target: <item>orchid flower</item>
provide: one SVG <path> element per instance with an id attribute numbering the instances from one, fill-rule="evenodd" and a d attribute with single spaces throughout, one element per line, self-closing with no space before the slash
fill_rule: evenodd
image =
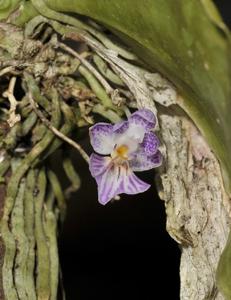
<path id="1" fill-rule="evenodd" d="M 141 109 L 130 115 L 127 120 L 114 125 L 107 123 L 98 123 L 90 128 L 90 138 L 91 144 L 96 153 L 91 154 L 89 164 L 90 172 L 97 182 L 98 188 L 98 199 L 100 203 L 104 205 L 116 196 L 123 193 L 130 194 L 134 194 L 141 193 L 149 189 L 150 185 L 144 182 L 137 177 L 133 172 L 145 171 L 156 167 L 160 165 L 162 160 L 161 154 L 158 148 L 160 143 L 155 133 L 151 130 L 155 128 L 156 120 L 155 116 L 149 109 Z"/>

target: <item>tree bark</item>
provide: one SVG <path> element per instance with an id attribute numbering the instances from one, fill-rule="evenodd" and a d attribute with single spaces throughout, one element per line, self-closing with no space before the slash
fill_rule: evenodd
<path id="1" fill-rule="evenodd" d="M 187 300 L 224 299 L 217 289 L 215 276 L 219 259 L 227 241 L 230 225 L 230 202 L 224 190 L 219 163 L 199 132 L 193 123 L 184 115 L 168 114 L 164 113 L 160 115 L 161 134 L 166 148 L 166 157 L 164 166 L 160 169 L 160 175 L 162 182 L 162 188 L 160 188 L 160 196 L 165 202 L 167 218 L 167 229 L 169 233 L 180 245 L 182 253 L 181 255 L 180 272 L 181 286 L 180 299 Z"/>

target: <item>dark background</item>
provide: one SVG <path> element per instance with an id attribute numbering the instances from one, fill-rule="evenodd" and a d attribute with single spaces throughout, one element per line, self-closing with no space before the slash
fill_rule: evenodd
<path id="1" fill-rule="evenodd" d="M 152 183 L 152 187 L 146 193 L 134 196 L 122 196 L 122 200 L 103 206 L 98 204 L 95 180 L 89 176 L 89 172 L 86 164 L 80 157 L 76 157 L 76 168 L 81 172 L 82 184 L 81 188 L 68 203 L 68 215 L 61 234 L 60 243 L 60 255 L 67 300 L 89 300 L 93 299 L 124 300 L 146 300 L 163 299 L 179 300 L 179 275 L 180 251 L 177 244 L 169 237 L 165 229 L 165 221 L 164 203 L 158 197 L 153 183 L 154 171 L 144 172 L 140 177 L 148 182 Z M 231 26 L 231 3 L 227 0 L 217 0 L 216 2 L 227 24 Z"/>

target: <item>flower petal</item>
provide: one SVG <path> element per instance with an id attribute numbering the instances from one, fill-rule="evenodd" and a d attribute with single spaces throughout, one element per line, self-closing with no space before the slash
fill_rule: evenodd
<path id="1" fill-rule="evenodd" d="M 157 137 L 153 132 L 149 132 L 145 134 L 143 141 L 141 145 L 141 147 L 146 154 L 147 155 L 149 156 L 155 154 L 157 150 L 160 145 L 159 139 Z"/>
<path id="2" fill-rule="evenodd" d="M 128 164 L 121 165 L 113 164 L 109 164 L 105 172 L 95 177 L 98 185 L 98 198 L 100 203 L 104 205 L 117 195 L 122 193 L 131 194 L 135 194 L 143 192 L 147 190 L 151 186 L 144 182 L 137 177 L 128 166 Z"/>
<path id="3" fill-rule="evenodd" d="M 153 155 L 149 156 L 144 154 L 138 153 L 136 155 L 133 159 L 129 161 L 129 165 L 132 170 L 136 172 L 140 171 L 144 171 L 149 170 L 153 168 L 155 168 L 161 165 L 162 163 L 162 156 L 159 150 Z"/>
<path id="4" fill-rule="evenodd" d="M 147 131 L 154 128 L 156 123 L 156 118 L 152 111 L 151 111 L 147 109 L 141 109 L 132 114 L 128 119 L 128 120 L 130 123 L 134 123 L 143 127 Z"/>
<path id="5" fill-rule="evenodd" d="M 106 157 L 98 155 L 94 153 L 92 154 L 91 155 L 89 161 L 89 168 L 92 176 L 95 177 L 103 173 L 106 169 L 111 161 L 111 157 Z"/>
<path id="6" fill-rule="evenodd" d="M 98 186 L 98 201 L 103 205 L 107 204 L 111 199 L 117 195 L 118 195 L 118 189 L 120 185 L 121 181 L 120 173 L 121 173 L 120 167 L 114 164 L 110 164 L 103 174 L 101 174 L 95 178 Z"/>
<path id="7" fill-rule="evenodd" d="M 120 186 L 118 190 L 118 194 L 124 193 L 129 194 L 136 194 L 144 192 L 150 188 L 150 184 L 148 184 L 144 182 L 135 175 L 130 168 L 126 171 L 127 170 L 122 170 L 121 175 L 121 182 Z"/>
<path id="8" fill-rule="evenodd" d="M 129 122 L 128 121 L 124 121 L 119 123 L 118 123 L 114 125 L 113 126 L 113 132 L 117 134 L 123 134 L 126 130 L 127 132 L 127 130 L 129 126 Z"/>
<path id="9" fill-rule="evenodd" d="M 143 140 L 145 134 L 145 130 L 142 126 L 134 124 L 135 123 L 130 123 L 127 121 L 125 121 L 120 123 L 113 126 L 113 131 L 115 135 L 115 144 L 118 145 L 124 145 L 128 146 L 129 152 L 130 153 L 136 151 L 139 145 Z"/>
<path id="10" fill-rule="evenodd" d="M 146 131 L 144 127 L 139 124 L 137 124 L 130 122 L 126 121 L 117 128 L 114 132 L 116 133 L 115 137 L 115 141 L 117 145 L 127 145 L 130 153 L 136 151 L 140 143 L 142 143 Z"/>
<path id="11" fill-rule="evenodd" d="M 113 149 L 115 144 L 114 139 L 113 129 L 113 125 L 106 123 L 97 123 L 97 124 L 93 126 L 89 129 L 90 139 L 91 144 L 94 149 L 97 153 L 105 155 L 111 153 Z"/>

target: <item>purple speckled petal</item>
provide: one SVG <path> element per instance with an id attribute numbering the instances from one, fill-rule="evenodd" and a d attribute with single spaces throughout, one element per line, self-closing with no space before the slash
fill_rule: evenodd
<path id="1" fill-rule="evenodd" d="M 129 161 L 129 165 L 132 170 L 136 172 L 149 170 L 153 168 L 155 168 L 161 165 L 162 163 L 162 156 L 159 150 L 154 155 L 148 156 L 143 153 L 141 154 L 142 153 L 137 154 L 134 158 Z"/>
<path id="2" fill-rule="evenodd" d="M 125 121 L 118 123 L 113 126 L 113 132 L 117 134 L 122 134 L 126 132 L 129 126 L 129 122 L 128 121 Z"/>
<path id="3" fill-rule="evenodd" d="M 94 154 L 91 154 L 89 161 L 89 168 L 92 176 L 95 177 L 101 174 L 106 170 L 112 159 L 111 158 L 111 157 L 106 156 L 101 156 L 97 154 L 93 153 Z"/>
<path id="4" fill-rule="evenodd" d="M 156 153 L 158 148 L 160 145 L 159 139 L 157 137 L 153 132 L 147 132 L 149 133 L 145 133 L 143 141 L 140 146 L 145 153 L 145 154 L 149 156 L 154 154 Z"/>
<path id="5" fill-rule="evenodd" d="M 95 151 L 100 154 L 106 155 L 111 153 L 113 149 L 115 144 L 114 139 L 113 129 L 113 125 L 106 123 L 97 123 L 97 124 L 93 126 L 89 129 L 90 139 L 91 144 Z"/>
<path id="6" fill-rule="evenodd" d="M 156 118 L 154 114 L 150 110 L 146 109 L 142 109 L 133 113 L 128 119 L 129 122 L 131 123 L 135 123 L 136 125 L 140 125 L 145 128 L 146 132 L 147 131 L 154 128 L 156 123 Z"/>
<path id="7" fill-rule="evenodd" d="M 114 197 L 122 193 L 131 194 L 135 194 L 143 192 L 147 190 L 151 186 L 141 180 L 129 169 L 127 164 L 123 165 L 110 164 L 105 172 L 96 177 L 98 188 L 98 199 L 100 203 L 104 205 L 110 201 Z"/>

